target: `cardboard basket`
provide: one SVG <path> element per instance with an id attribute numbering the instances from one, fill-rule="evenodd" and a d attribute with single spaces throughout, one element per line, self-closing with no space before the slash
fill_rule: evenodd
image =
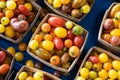
<path id="1" fill-rule="evenodd" d="M 1 37 L 13 43 L 17 44 L 21 42 L 22 40 L 30 30 L 32 28 L 36 21 L 42 9 L 41 7 L 36 4 L 33 0 L 26 0 L 26 1 L 31 3 L 33 7 L 33 11 L 37 14 L 36 15 L 34 19 L 30 25 L 29 23 L 29 29 L 25 32 L 20 35 L 17 39 L 13 39 L 6 36 L 2 34 L 0 34 L 0 38 Z"/>
<path id="2" fill-rule="evenodd" d="M 80 55 L 74 59 L 74 60 L 71 65 L 68 69 L 64 69 L 64 68 L 53 65 L 48 62 L 44 60 L 32 53 L 28 45 L 27 50 L 28 54 L 30 54 L 30 55 L 44 64 L 50 67 L 60 71 L 63 72 L 67 73 L 70 72 L 75 65 L 78 60 L 80 56 Z M 34 36 L 38 33 L 40 32 L 40 28 L 43 23 L 47 22 L 48 18 L 52 16 L 56 16 L 60 17 L 60 16 L 53 14 L 50 13 L 46 15 L 46 16 L 39 25 L 34 33 L 31 38 L 30 41 L 33 40 Z M 85 39 L 83 44 L 80 50 L 81 54 L 83 50 L 88 36 L 88 31 L 83 28 L 84 30 L 83 34 Z M 68 19 L 62 18 L 66 21 L 68 21 Z M 75 25 L 78 25 L 74 23 L 72 23 Z"/>
<path id="3" fill-rule="evenodd" d="M 75 22 L 79 22 L 88 14 L 83 14 L 81 18 L 78 19 L 73 17 L 70 15 L 64 12 L 59 9 L 54 8 L 54 7 L 47 2 L 47 0 L 44 0 L 45 5 L 46 4 L 50 11 L 54 12 L 55 13 L 66 18 Z M 90 0 L 92 1 L 92 3 L 90 6 L 92 10 L 92 6 L 94 5 L 94 0 Z"/>
<path id="4" fill-rule="evenodd" d="M 81 64 L 79 69 L 75 78 L 75 80 L 77 80 L 77 78 L 80 74 L 80 72 L 79 72 L 82 67 L 84 66 L 85 62 L 88 58 L 91 54 L 92 56 L 92 53 L 90 52 L 95 51 L 102 53 L 106 53 L 110 59 L 111 57 L 112 60 L 116 60 L 114 59 L 119 60 L 120 60 L 120 57 L 117 56 L 108 51 L 103 49 L 99 47 L 95 47 L 97 46 L 90 48 L 85 57 L 83 61 L 82 60 L 82 64 Z"/>
<path id="5" fill-rule="evenodd" d="M 49 73 L 42 70 L 41 70 L 27 66 L 22 66 L 22 67 L 18 73 L 16 75 L 15 80 L 19 80 L 18 77 L 18 76 L 22 71 L 26 71 L 34 73 L 37 72 L 41 72 L 46 76 L 52 80 L 61 80 L 61 79 Z"/>
<path id="6" fill-rule="evenodd" d="M 6 56 L 10 57 L 11 61 L 9 70 L 6 75 L 0 75 L 1 76 L 5 77 L 4 78 L 4 80 L 9 80 L 9 77 L 12 71 L 14 62 L 14 57 L 4 49 L 0 47 L 0 51 L 5 51 L 6 52 Z"/>
<path id="7" fill-rule="evenodd" d="M 120 53 L 120 47 L 112 46 L 112 45 L 101 38 L 102 33 L 103 29 L 103 25 L 104 21 L 108 16 L 110 11 L 114 5 L 119 4 L 115 2 L 114 3 L 113 2 L 107 11 L 106 9 L 106 11 L 101 24 L 100 27 L 98 38 L 99 43 L 101 44 L 107 49 L 115 53 Z"/>

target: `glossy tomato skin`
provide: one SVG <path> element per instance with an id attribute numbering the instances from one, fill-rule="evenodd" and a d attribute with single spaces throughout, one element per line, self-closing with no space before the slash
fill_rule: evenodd
<path id="1" fill-rule="evenodd" d="M 74 45 L 79 47 L 80 48 L 84 42 L 84 37 L 82 36 L 75 36 L 73 42 Z"/>
<path id="2" fill-rule="evenodd" d="M 57 50 L 62 50 L 64 46 L 64 44 L 61 38 L 57 37 L 54 37 L 53 41 L 54 45 Z"/>
<path id="3" fill-rule="evenodd" d="M 90 56 L 89 58 L 91 62 L 95 64 L 99 63 L 99 61 L 98 57 L 94 56 Z"/>
<path id="4" fill-rule="evenodd" d="M 29 12 L 27 8 L 23 5 L 19 5 L 18 8 L 21 13 L 27 16 L 29 16 Z"/>
<path id="5" fill-rule="evenodd" d="M 48 23 L 53 27 L 64 27 L 65 25 L 65 20 L 63 18 L 57 17 L 53 16 L 55 17 L 51 17 L 48 19 Z"/>
<path id="6" fill-rule="evenodd" d="M 72 31 L 73 30 L 68 30 L 67 34 L 67 38 L 73 40 L 75 36 Z"/>
<path id="7" fill-rule="evenodd" d="M 4 51 L 0 51 L 0 64 L 4 61 L 6 57 L 6 53 Z"/>
<path id="8" fill-rule="evenodd" d="M 10 67 L 8 64 L 2 64 L 0 67 L 0 75 L 3 75 L 7 73 Z"/>

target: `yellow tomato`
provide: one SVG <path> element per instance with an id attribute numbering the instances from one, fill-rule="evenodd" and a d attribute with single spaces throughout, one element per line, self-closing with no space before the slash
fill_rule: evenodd
<path id="1" fill-rule="evenodd" d="M 54 0 L 53 5 L 54 8 L 60 8 L 62 5 L 61 0 Z"/>
<path id="2" fill-rule="evenodd" d="M 48 0 L 48 3 L 52 5 L 53 4 L 53 0 Z"/>
<path id="3" fill-rule="evenodd" d="M 52 51 L 54 47 L 54 45 L 52 41 L 46 40 L 42 42 L 42 47 L 47 50 L 50 51 Z"/>
<path id="4" fill-rule="evenodd" d="M 69 55 L 72 57 L 78 57 L 80 55 L 80 51 L 78 47 L 77 46 L 73 46 L 69 48 Z"/>
<path id="5" fill-rule="evenodd" d="M 63 4 L 67 4 L 70 3 L 70 0 L 61 0 L 62 5 Z"/>
<path id="6" fill-rule="evenodd" d="M 84 12 L 82 13 L 87 14 L 90 10 L 90 6 L 88 5 L 83 5 L 80 10 L 82 11 L 80 12 Z"/>
<path id="7" fill-rule="evenodd" d="M 39 45 L 38 41 L 34 40 L 31 40 L 29 44 L 29 47 L 34 50 L 38 49 Z"/>
<path id="8" fill-rule="evenodd" d="M 66 29 L 61 27 L 56 27 L 58 28 L 55 28 L 54 32 L 57 37 L 64 38 L 67 36 L 67 30 Z"/>
<path id="9" fill-rule="evenodd" d="M 30 11 L 32 11 L 32 4 L 30 3 L 25 3 L 24 6 Z"/>
<path id="10" fill-rule="evenodd" d="M 111 36 L 116 36 L 120 37 L 120 29 L 113 29 L 110 33 Z"/>
<path id="11" fill-rule="evenodd" d="M 118 26 L 119 21 L 114 18 L 113 20 L 114 24 L 114 27 L 117 28 Z"/>

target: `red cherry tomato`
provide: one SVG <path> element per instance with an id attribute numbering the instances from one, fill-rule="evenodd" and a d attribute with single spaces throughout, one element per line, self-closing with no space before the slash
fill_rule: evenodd
<path id="1" fill-rule="evenodd" d="M 67 34 L 67 38 L 73 40 L 75 36 L 72 31 L 73 30 L 68 30 Z"/>
<path id="2" fill-rule="evenodd" d="M 81 47 L 84 42 L 84 37 L 82 36 L 76 36 L 73 41 L 73 44 L 76 46 Z"/>
<path id="3" fill-rule="evenodd" d="M 48 20 L 48 22 L 51 26 L 56 27 L 64 27 L 65 25 L 65 20 L 63 18 L 59 17 L 50 17 Z"/>
<path id="4" fill-rule="evenodd" d="M 6 53 L 4 51 L 0 51 L 0 64 L 4 61 L 6 57 Z"/>
<path id="5" fill-rule="evenodd" d="M 54 37 L 53 41 L 54 45 L 57 50 L 62 50 L 64 46 L 64 44 L 61 38 L 57 37 Z"/>
<path id="6" fill-rule="evenodd" d="M 18 8 L 21 13 L 27 16 L 29 16 L 29 10 L 23 5 L 19 5 Z"/>
<path id="7" fill-rule="evenodd" d="M 92 63 L 95 63 L 93 64 L 99 63 L 99 60 L 97 56 L 90 56 L 89 58 Z"/>

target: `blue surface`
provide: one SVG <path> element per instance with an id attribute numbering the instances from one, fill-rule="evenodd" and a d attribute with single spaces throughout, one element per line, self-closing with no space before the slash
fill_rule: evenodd
<path id="1" fill-rule="evenodd" d="M 89 34 L 89 36 L 86 44 L 79 61 L 78 62 L 74 68 L 70 73 L 71 74 L 64 76 L 66 75 L 62 75 L 62 80 L 73 80 L 77 72 L 80 65 L 80 63 L 79 65 L 81 59 L 83 59 L 89 48 L 93 47 L 91 46 L 96 46 L 98 42 L 97 39 L 100 25 L 103 17 L 106 10 L 112 3 L 116 1 L 117 2 L 120 0 L 95 0 L 95 2 L 93 6 L 93 7 L 88 15 L 80 22 L 78 24 L 82 25 L 84 28 L 88 30 Z M 16 62 L 15 60 L 13 71 L 14 69 L 14 74 L 12 76 L 10 80 L 13 80 L 16 74 L 19 70 L 21 67 L 21 66 L 25 64 L 26 60 L 31 59 L 35 62 L 37 62 L 37 60 L 36 60 L 30 56 L 29 56 L 27 52 L 22 52 L 24 53 L 24 57 L 25 57 L 23 61 L 21 62 Z M 12 43 L 1 38 L 0 39 L 0 46 L 4 48 L 5 49 L 10 46 L 14 46 L 12 47 L 16 48 L 16 51 L 19 51 L 18 46 L 18 45 Z M 54 70 L 55 69 L 51 69 L 50 67 L 44 65 L 44 69 L 42 69 L 48 72 L 53 74 Z M 22 42 L 28 42 L 30 38 L 32 35 L 32 34 L 30 31 L 23 40 Z M 44 0 L 38 0 L 39 5 L 44 6 L 43 1 Z"/>

